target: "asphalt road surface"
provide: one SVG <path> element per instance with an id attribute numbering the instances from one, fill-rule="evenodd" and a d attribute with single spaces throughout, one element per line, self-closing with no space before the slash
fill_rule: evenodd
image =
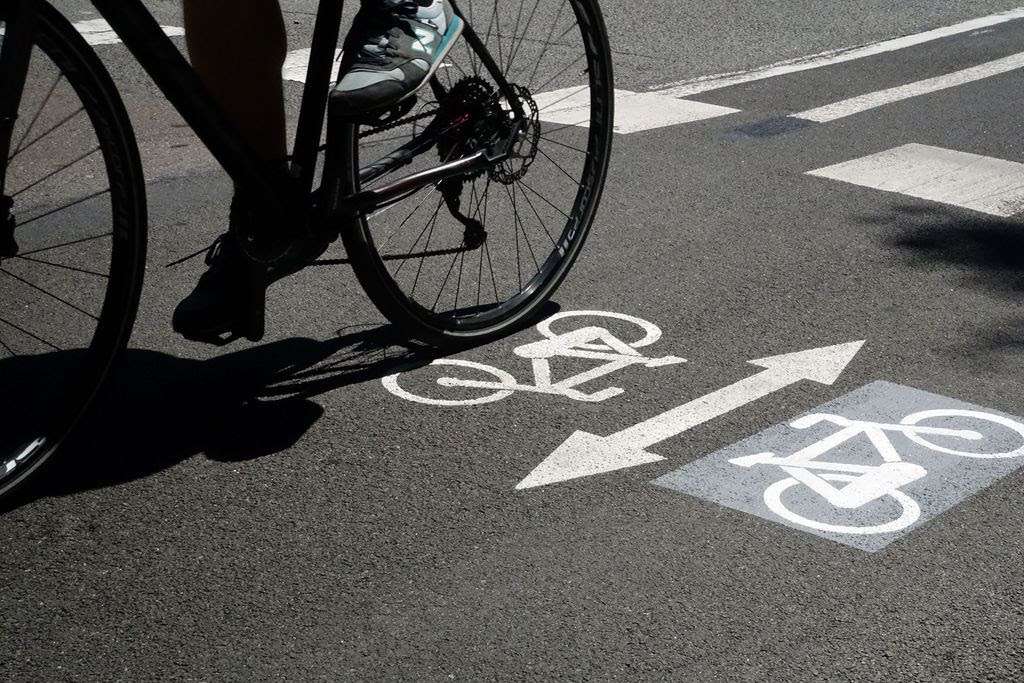
<path id="1" fill-rule="evenodd" d="M 203 247 L 224 225 L 230 184 L 118 44 L 96 46 L 121 85 L 138 131 L 150 185 L 150 263 L 136 334 L 107 394 L 62 460 L 0 513 L 0 677 L 5 680 L 286 679 L 567 679 L 801 680 L 1015 679 L 1024 671 L 1024 590 L 1023 431 L 1024 287 L 1024 153 L 1019 98 L 1024 89 L 1024 16 L 1011 1 L 674 2 L 606 3 L 621 93 L 614 159 L 602 209 L 584 255 L 551 305 L 551 336 L 596 324 L 627 345 L 616 371 L 574 385 L 564 382 L 602 361 L 551 357 L 552 389 L 516 349 L 545 337 L 535 327 L 454 358 L 506 370 L 519 383 L 503 389 L 437 384 L 438 377 L 489 380 L 464 366 L 435 366 L 401 346 L 345 269 L 311 269 L 274 286 L 268 306 L 269 336 L 262 344 L 215 349 L 185 343 L 171 333 L 168 316 L 200 272 L 196 261 L 172 270 L 163 264 Z M 292 50 L 309 41 L 313 0 L 288 0 Z M 181 26 L 175 2 L 151 2 L 162 25 Z M 63 2 L 72 21 L 96 19 L 84 2 Z M 623 390 L 600 401 L 582 400 L 611 386 Z M 295 112 L 301 88 L 290 83 L 289 106 Z"/>

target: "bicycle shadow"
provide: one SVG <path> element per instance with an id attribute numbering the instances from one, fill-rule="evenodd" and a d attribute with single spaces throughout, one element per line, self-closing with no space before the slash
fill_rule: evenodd
<path id="1" fill-rule="evenodd" d="M 884 238 L 886 244 L 904 253 L 908 264 L 921 270 L 935 271 L 941 268 L 960 286 L 981 290 L 993 296 L 1018 300 L 1024 293 L 1024 222 L 1014 218 L 1006 219 L 971 216 L 938 207 L 896 205 L 889 214 L 864 216 L 860 219 L 866 224 L 895 227 L 897 231 Z M 985 324 L 977 333 L 983 351 L 992 352 L 1024 353 L 1024 317 L 1014 316 Z"/>
<path id="2" fill-rule="evenodd" d="M 52 462 L 0 506 L 0 513 L 8 512 L 34 500 L 123 484 L 164 471 L 200 453 L 220 462 L 244 462 L 284 451 L 294 446 L 325 412 L 313 398 L 351 385 L 377 380 L 391 374 L 421 367 L 444 355 L 428 348 L 408 344 L 390 325 L 348 333 L 323 341 L 293 337 L 199 361 L 186 359 L 155 351 L 129 349 L 120 360 L 101 396 Z M 51 375 L 71 361 L 69 354 L 54 353 L 31 358 L 36 369 L 46 367 Z M 559 306 L 550 304 L 542 310 L 543 317 L 557 312 Z M 533 318 L 509 333 L 513 334 L 537 322 Z M 11 361 L 3 361 L 0 373 L 11 372 Z M 20 372 L 34 372 L 33 367 L 21 366 Z"/>

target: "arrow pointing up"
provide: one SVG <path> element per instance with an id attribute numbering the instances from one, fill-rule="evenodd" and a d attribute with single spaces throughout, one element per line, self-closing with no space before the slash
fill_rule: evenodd
<path id="1" fill-rule="evenodd" d="M 603 437 L 579 431 L 572 435 L 522 481 L 517 485 L 516 489 L 526 489 L 609 472 L 659 461 L 665 458 L 647 450 L 656 444 L 796 383 L 805 380 L 832 385 L 863 346 L 864 340 L 848 343 L 749 361 L 753 365 L 764 368 L 762 372 L 682 405 L 607 437 Z"/>

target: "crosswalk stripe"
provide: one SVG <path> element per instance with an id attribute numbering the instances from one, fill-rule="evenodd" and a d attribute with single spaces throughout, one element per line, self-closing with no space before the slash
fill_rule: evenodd
<path id="1" fill-rule="evenodd" d="M 914 46 L 999 25 L 1024 18 L 1024 6 L 1007 11 L 958 23 L 953 25 L 858 47 L 843 48 L 774 63 L 754 69 L 707 76 L 680 82 L 661 84 L 650 89 L 660 94 L 673 97 L 687 97 L 727 87 L 848 62 L 872 56 L 901 50 Z"/>
<path id="2" fill-rule="evenodd" d="M 615 89 L 615 133 L 626 134 L 689 123 L 728 115 L 740 111 L 732 108 L 663 96 L 656 93 L 639 93 Z M 589 90 L 585 85 L 537 94 L 534 98 L 540 109 L 540 118 L 549 123 L 587 127 L 589 123 Z"/>
<path id="3" fill-rule="evenodd" d="M 822 123 L 829 122 L 889 104 L 959 86 L 1006 73 L 1024 67 L 1024 53 L 1018 53 L 1013 55 L 959 71 L 893 88 L 862 95 L 792 115 L 792 117 Z"/>
<path id="4" fill-rule="evenodd" d="M 73 24 L 74 28 L 83 36 L 89 45 L 94 46 L 118 44 L 123 42 L 104 19 L 94 19 L 77 22 Z M 175 37 L 184 35 L 184 28 L 169 26 L 160 26 L 167 36 Z"/>
<path id="5" fill-rule="evenodd" d="M 973 154 L 919 144 L 909 144 L 876 154 L 812 171 L 808 175 L 840 181 L 855 185 L 961 207 L 999 217 L 1008 217 L 1024 212 L 1024 164 Z"/>

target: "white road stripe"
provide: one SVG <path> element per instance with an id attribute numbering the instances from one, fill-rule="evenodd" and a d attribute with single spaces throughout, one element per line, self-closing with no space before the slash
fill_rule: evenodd
<path id="1" fill-rule="evenodd" d="M 284 80 L 301 83 L 305 83 L 311 51 L 311 49 L 307 48 L 288 52 L 282 71 Z M 336 50 L 335 57 L 335 61 L 331 79 L 332 83 L 337 81 L 340 64 L 341 50 Z"/>
<path id="2" fill-rule="evenodd" d="M 123 42 L 104 19 L 95 19 L 76 22 L 73 26 L 85 39 L 89 45 L 94 46 L 117 44 Z M 160 26 L 166 35 L 173 37 L 184 35 L 184 31 L 181 27 Z"/>
<path id="3" fill-rule="evenodd" d="M 1009 11 L 970 20 L 942 28 L 859 47 L 845 48 L 778 62 L 751 70 L 712 75 L 686 81 L 674 82 L 651 88 L 660 94 L 675 97 L 686 97 L 731 86 L 824 67 L 900 50 L 913 46 L 989 27 L 1024 18 L 1024 6 Z"/>
<path id="4" fill-rule="evenodd" d="M 1024 53 L 1018 53 L 1004 58 L 952 73 L 881 91 L 866 94 L 792 115 L 792 117 L 822 123 L 828 122 L 892 103 L 962 85 L 1009 72 L 1024 67 Z"/>
<path id="5" fill-rule="evenodd" d="M 961 207 L 999 217 L 1008 217 L 1024 212 L 1024 164 L 984 156 L 917 144 L 910 144 L 870 156 L 811 171 L 808 175 L 836 180 L 856 185 Z"/>
<path id="6" fill-rule="evenodd" d="M 710 104 L 667 97 L 658 93 L 638 93 L 622 90 L 615 90 L 615 133 L 626 134 L 699 121 L 735 113 L 740 110 Z M 540 118 L 549 123 L 587 127 L 589 123 L 589 89 L 582 86 L 537 94 L 534 98 L 540 109 Z"/>

